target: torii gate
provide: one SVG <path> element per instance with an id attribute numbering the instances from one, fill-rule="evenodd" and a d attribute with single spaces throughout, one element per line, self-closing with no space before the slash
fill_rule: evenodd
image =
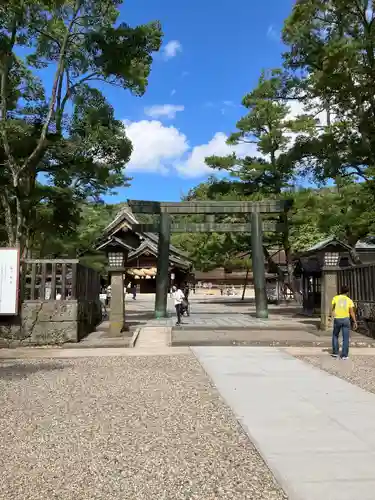
<path id="1" fill-rule="evenodd" d="M 157 318 L 167 317 L 167 302 L 169 283 L 168 271 L 170 238 L 171 232 L 179 233 L 208 232 L 243 232 L 251 234 L 251 241 L 256 310 L 256 318 L 268 318 L 268 307 L 266 291 L 265 272 L 263 246 L 263 231 L 270 232 L 283 232 L 286 228 L 286 213 L 292 206 L 292 200 L 274 200 L 257 202 L 241 201 L 212 201 L 166 202 L 128 200 L 128 204 L 134 213 L 153 214 L 160 215 L 159 224 L 137 224 L 133 226 L 135 231 L 140 232 L 159 233 L 156 285 L 155 314 Z M 251 220 L 246 223 L 215 223 L 215 214 L 250 214 Z M 202 215 L 206 215 L 206 223 L 171 223 L 171 215 Z M 281 214 L 284 222 L 268 221 L 262 221 L 262 214 Z"/>

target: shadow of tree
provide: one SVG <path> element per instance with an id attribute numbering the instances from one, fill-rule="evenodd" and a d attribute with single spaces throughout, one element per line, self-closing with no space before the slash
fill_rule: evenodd
<path id="1" fill-rule="evenodd" d="M 65 363 L 59 362 L 47 362 L 39 361 L 35 360 L 31 361 L 28 360 L 23 363 L 19 361 L 14 361 L 9 358 L 6 360 L 0 360 L 0 379 L 7 380 L 21 379 L 26 378 L 34 374 L 41 372 L 47 372 L 66 369 L 67 365 Z"/>

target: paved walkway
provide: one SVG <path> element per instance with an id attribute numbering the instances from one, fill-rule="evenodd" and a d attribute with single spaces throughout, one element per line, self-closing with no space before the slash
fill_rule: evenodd
<path id="1" fill-rule="evenodd" d="M 191 311 L 190 317 L 184 317 L 183 322 L 182 329 L 194 329 L 198 330 L 209 329 L 234 329 L 241 330 L 254 329 L 295 330 L 308 330 L 315 331 L 318 323 L 317 319 L 297 316 L 295 307 L 286 307 L 270 306 L 270 314 L 269 319 L 265 320 L 261 319 L 255 317 L 255 303 L 247 301 L 243 302 L 237 297 L 209 297 L 203 298 L 192 294 L 189 298 Z M 147 326 L 165 326 L 174 327 L 176 321 L 173 300 L 168 297 L 168 310 L 171 317 L 162 319 L 147 318 Z M 143 297 L 140 304 L 129 303 L 129 310 L 135 307 L 145 307 L 147 299 Z"/>
<path id="2" fill-rule="evenodd" d="M 328 374 L 294 358 L 285 351 L 271 348 L 233 347 L 197 347 L 192 349 L 225 400 L 232 408 L 235 414 L 288 495 L 290 500 L 373 500 L 375 495 L 375 395 Z"/>

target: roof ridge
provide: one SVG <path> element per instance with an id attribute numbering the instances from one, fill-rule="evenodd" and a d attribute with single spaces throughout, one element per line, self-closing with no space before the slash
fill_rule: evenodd
<path id="1" fill-rule="evenodd" d="M 122 220 L 127 219 L 127 222 L 129 222 L 129 225 L 137 224 L 138 222 L 129 205 L 125 204 L 117 213 L 117 214 L 111 223 L 107 225 L 107 227 L 103 230 L 104 234 L 107 233 L 116 227 L 116 225 L 120 223 Z"/>

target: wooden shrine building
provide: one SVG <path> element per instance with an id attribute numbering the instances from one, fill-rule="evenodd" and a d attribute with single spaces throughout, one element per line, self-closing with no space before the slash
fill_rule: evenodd
<path id="1" fill-rule="evenodd" d="M 113 247 L 119 247 L 123 246 L 127 253 L 127 258 L 125 264 L 125 286 L 130 283 L 136 284 L 139 293 L 156 293 L 156 287 L 157 262 L 158 250 L 158 235 L 151 233 L 143 233 L 134 229 L 135 226 L 139 225 L 139 222 L 128 206 L 125 206 L 117 215 L 115 219 L 105 228 L 102 238 L 97 246 L 97 250 L 108 251 Z M 191 263 L 183 253 L 172 245 L 170 245 L 169 262 L 169 279 L 177 283 L 182 282 L 188 279 L 191 268 Z"/>

